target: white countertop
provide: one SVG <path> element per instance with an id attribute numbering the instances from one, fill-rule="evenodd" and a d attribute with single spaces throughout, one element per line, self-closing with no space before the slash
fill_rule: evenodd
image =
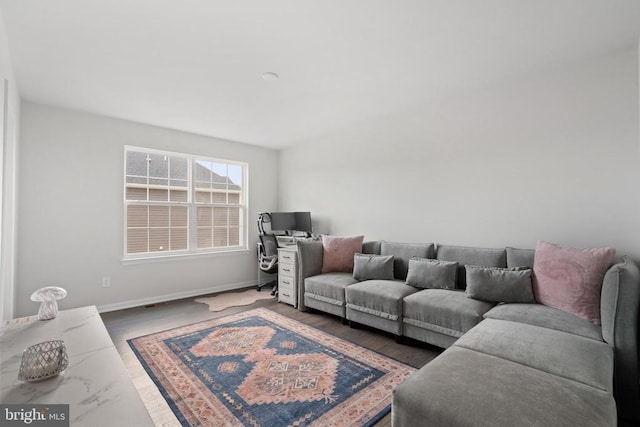
<path id="1" fill-rule="evenodd" d="M 95 306 L 60 311 L 56 319 L 40 321 L 35 317 L 19 322 L 0 327 L 0 404 L 70 404 L 70 426 L 154 426 L 153 422 L 132 383 L 124 365 L 107 332 Z M 29 346 L 44 341 L 57 339 L 64 340 L 69 358 L 69 367 L 61 375 L 39 382 L 21 382 L 17 378 L 23 350 Z"/>

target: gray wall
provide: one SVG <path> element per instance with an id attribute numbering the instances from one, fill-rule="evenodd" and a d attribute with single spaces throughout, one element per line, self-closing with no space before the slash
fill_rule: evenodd
<path id="1" fill-rule="evenodd" d="M 35 313 L 38 305 L 29 301 L 29 294 L 41 286 L 55 284 L 69 289 L 69 297 L 61 302 L 62 309 L 92 304 L 111 309 L 245 285 L 256 281 L 255 252 L 126 265 L 122 263 L 122 146 L 133 145 L 245 161 L 250 164 L 249 230 L 251 246 L 258 239 L 252 223 L 260 210 L 312 210 L 317 231 L 348 235 L 364 233 L 367 238 L 406 241 L 430 241 L 464 245 L 533 247 L 538 238 L 574 246 L 611 246 L 640 260 L 640 164 L 638 86 L 638 53 L 636 48 L 553 70 L 531 72 L 530 76 L 452 97 L 370 121 L 357 123 L 281 152 L 25 102 L 22 106 L 19 172 L 19 211 L 16 316 Z M 101 288 L 101 277 L 111 276 L 112 288 Z M 80 220 L 72 212 L 89 212 Z M 3 285 L 2 294 L 12 291 Z"/>
<path id="2" fill-rule="evenodd" d="M 34 290 L 46 285 L 58 285 L 67 289 L 70 295 L 60 302 L 61 309 L 95 304 L 102 309 L 113 309 L 254 284 L 257 277 L 256 243 L 258 230 L 254 223 L 258 212 L 276 210 L 278 151 L 103 117 L 24 102 L 22 106 L 19 189 L 18 270 L 16 296 L 17 316 L 37 313 L 37 304 L 30 301 L 29 296 Z M 123 145 L 131 145 L 246 162 L 249 166 L 249 250 L 239 253 L 172 259 L 168 261 L 123 264 Z M 107 288 L 101 286 L 102 276 L 111 276 L 112 286 Z"/>
<path id="3" fill-rule="evenodd" d="M 18 130 L 20 119 L 20 98 L 14 76 L 12 63 L 9 52 L 2 14 L 0 11 L 0 320 L 11 319 L 14 315 L 15 268 L 16 264 L 15 252 L 16 246 L 16 198 L 18 134 Z"/>
<path id="4" fill-rule="evenodd" d="M 552 70 L 532 70 L 531 75 L 491 87 L 432 102 L 411 110 L 365 122 L 356 123 L 332 134 L 320 136 L 302 145 L 284 150 L 280 157 L 280 209 L 312 210 L 317 231 L 341 235 L 364 234 L 366 238 L 496 247 L 506 246 L 533 247 L 539 239 L 580 247 L 609 245 L 640 260 L 640 165 L 638 83 L 638 50 L 630 49 Z"/>

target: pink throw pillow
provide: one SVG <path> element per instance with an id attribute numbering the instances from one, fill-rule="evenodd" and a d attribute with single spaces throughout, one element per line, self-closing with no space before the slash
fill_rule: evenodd
<path id="1" fill-rule="evenodd" d="M 616 249 L 608 247 L 604 248 L 585 249 L 564 247 L 543 241 L 538 241 L 536 249 L 533 270 L 534 270 L 533 287 L 535 298 L 539 303 L 562 310 L 593 322 L 600 325 L 600 303 L 602 283 L 605 274 L 612 262 Z"/>
<path id="2" fill-rule="evenodd" d="M 335 272 L 352 272 L 354 263 L 354 254 L 362 251 L 362 244 L 365 236 L 347 237 L 339 237 L 322 235 L 323 253 L 323 260 L 322 273 Z"/>

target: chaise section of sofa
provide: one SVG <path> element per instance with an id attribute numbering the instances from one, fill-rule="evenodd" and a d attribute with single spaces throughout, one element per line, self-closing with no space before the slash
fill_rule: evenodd
<path id="1" fill-rule="evenodd" d="M 616 426 L 618 418 L 637 421 L 638 401 L 638 309 L 640 297 L 640 270 L 633 262 L 625 259 L 607 270 L 603 283 L 601 303 L 602 327 L 562 311 L 537 304 L 501 304 L 485 313 L 485 319 L 466 333 L 433 361 L 415 373 L 394 391 L 392 410 L 393 427 L 414 426 L 417 420 L 426 425 L 471 426 Z"/>
<path id="2" fill-rule="evenodd" d="M 467 333 L 431 363 L 424 367 L 395 390 L 392 408 L 393 427 L 413 426 L 418 418 L 426 425 L 472 426 L 615 426 L 617 422 L 615 402 L 613 396 L 613 348 L 604 342 L 552 329 L 504 320 L 487 319 Z"/>
<path id="3" fill-rule="evenodd" d="M 418 425 L 469 427 L 485 426 L 489 427 L 562 426 L 603 427 L 616 425 L 616 407 L 611 392 L 570 378 L 467 347 L 456 343 L 438 357 L 410 377 L 393 391 L 392 426 L 397 427 L 412 427 Z M 605 359 L 609 353 L 594 341 L 590 341 L 598 355 Z M 561 359 L 558 352 L 551 349 L 547 361 Z M 564 360 L 562 366 L 566 367 L 572 363 L 587 363 L 580 360 Z M 586 376 L 589 383 L 597 384 L 599 379 Z"/>

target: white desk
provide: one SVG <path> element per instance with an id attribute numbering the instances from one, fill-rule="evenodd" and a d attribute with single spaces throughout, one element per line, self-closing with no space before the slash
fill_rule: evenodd
<path id="1" fill-rule="evenodd" d="M 103 324 L 95 306 L 60 311 L 54 320 L 40 321 L 35 318 L 0 327 L 0 401 L 4 404 L 69 404 L 70 426 L 154 426 L 153 422 L 132 383 L 121 359 Z M 69 367 L 60 375 L 44 381 L 31 383 L 18 381 L 17 377 L 23 351 L 26 347 L 40 342 L 55 339 L 64 340 L 69 358 Z"/>
<path id="2" fill-rule="evenodd" d="M 278 298 L 279 302 L 283 302 L 292 305 L 293 307 L 297 307 L 298 290 L 297 279 L 297 246 L 293 245 L 278 248 Z"/>

